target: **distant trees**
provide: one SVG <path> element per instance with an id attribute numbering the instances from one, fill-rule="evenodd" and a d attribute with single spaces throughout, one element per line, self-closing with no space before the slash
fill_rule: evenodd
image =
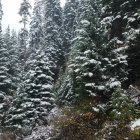
<path id="1" fill-rule="evenodd" d="M 32 17 L 30 25 L 30 30 L 29 35 L 30 41 L 29 39 L 29 44 L 30 50 L 31 48 L 33 52 L 34 50 L 34 52 L 44 45 L 43 42 L 44 41 L 43 34 L 44 36 L 43 32 L 44 34 L 43 29 L 43 19 L 41 11 L 41 2 L 38 0 L 36 0 L 34 6 Z"/>
<path id="2" fill-rule="evenodd" d="M 28 30 L 26 28 L 28 22 L 29 22 L 28 18 L 30 15 L 30 11 L 29 11 L 31 8 L 31 6 L 28 0 L 23 0 L 23 2 L 22 2 L 19 10 L 19 14 L 21 17 L 21 21 L 19 22 L 23 23 L 23 27 L 19 33 L 19 40 L 20 44 L 19 49 L 19 58 L 21 62 L 21 67 L 25 65 L 25 62 L 27 58 L 26 57 L 26 52 L 27 54 L 26 50 L 27 48 L 27 44 Z M 22 71 L 24 71 L 23 69 Z"/>

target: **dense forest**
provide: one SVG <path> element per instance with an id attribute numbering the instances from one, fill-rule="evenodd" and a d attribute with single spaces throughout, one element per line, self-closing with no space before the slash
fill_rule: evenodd
<path id="1" fill-rule="evenodd" d="M 60 0 L 35 0 L 33 11 L 34 12 L 30 13 L 31 6 L 29 0 L 22 0 L 19 11 L 22 27 L 18 33 L 13 29 L 8 26 L 4 32 L 1 27 L 1 23 L 3 14 L 2 5 L 0 0 L 0 140 L 140 140 L 140 0 L 66 0 L 65 6 L 61 8 Z"/>

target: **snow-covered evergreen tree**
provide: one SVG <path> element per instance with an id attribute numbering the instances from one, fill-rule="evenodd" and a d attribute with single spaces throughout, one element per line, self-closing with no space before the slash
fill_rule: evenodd
<path id="1" fill-rule="evenodd" d="M 20 22 L 23 23 L 24 27 L 22 28 L 26 29 L 26 26 L 29 21 L 28 22 L 28 18 L 30 15 L 30 11 L 28 10 L 32 7 L 31 6 L 29 2 L 29 0 L 23 0 L 23 2 L 22 2 L 19 10 L 19 14 L 22 18 Z"/>
<path id="2" fill-rule="evenodd" d="M 136 0 L 137 1 L 132 1 L 132 0 L 130 1 L 126 1 L 121 5 L 122 9 L 122 13 L 124 14 L 123 19 L 124 25 L 125 25 L 123 33 L 123 35 L 128 46 L 128 52 L 127 50 L 128 55 L 128 59 L 129 73 L 129 84 L 131 84 L 139 80 L 140 75 L 139 74 L 139 62 L 140 60 L 139 55 L 140 49 L 139 45 L 140 31 L 140 11 L 139 13 L 140 5 L 140 1 Z"/>
<path id="3" fill-rule="evenodd" d="M 14 31 L 12 31 L 12 36 L 11 34 L 10 27 L 8 26 L 4 34 L 4 40 L 5 48 L 7 49 L 8 53 L 8 62 L 7 66 L 8 70 L 8 74 L 10 75 L 14 86 L 14 91 L 17 87 L 17 85 L 19 81 L 19 77 L 18 76 L 19 72 L 18 63 L 19 65 L 18 55 L 17 48 L 18 50 L 17 37 L 16 32 Z"/>
<path id="4" fill-rule="evenodd" d="M 45 44 L 44 51 L 48 52 L 49 50 L 50 54 L 49 54 L 55 63 L 57 67 L 53 69 L 55 74 L 55 77 L 53 78 L 57 79 L 59 70 L 63 63 L 64 59 L 64 55 L 63 48 L 62 43 L 63 45 L 62 38 L 62 8 L 60 6 L 60 0 L 46 0 L 44 8 L 45 6 L 44 18 L 45 16 L 44 26 Z"/>
<path id="5" fill-rule="evenodd" d="M 41 125 L 42 124 L 46 123 L 47 124 L 46 116 L 47 116 L 49 111 L 52 109 L 54 102 L 54 98 L 52 90 L 54 82 L 52 75 L 54 75 L 51 71 L 51 67 L 53 67 L 53 62 L 49 61 L 47 57 L 44 52 L 42 52 L 36 56 L 36 59 L 34 63 L 34 69 L 30 70 L 25 77 L 25 81 L 24 82 L 19 89 L 16 97 L 13 103 L 13 105 L 9 110 L 9 112 L 6 119 L 6 125 L 9 127 L 18 127 L 22 126 L 24 128 L 28 128 L 33 127 L 37 124 Z"/>
<path id="6" fill-rule="evenodd" d="M 34 6 L 32 18 L 30 25 L 29 38 L 29 46 L 27 51 L 27 55 L 28 59 L 26 63 L 26 69 L 30 69 L 30 66 L 32 65 L 31 63 L 33 62 L 33 58 L 34 60 L 37 54 L 38 56 L 39 51 L 43 48 L 44 44 L 44 36 L 43 25 L 43 21 L 42 21 L 43 19 L 41 11 L 41 7 L 42 1 L 40 0 L 36 0 Z"/>
<path id="7" fill-rule="evenodd" d="M 30 38 L 29 50 L 32 50 L 29 57 L 27 62 L 25 62 L 30 64 L 30 67 L 24 77 L 24 79 L 19 88 L 15 99 L 13 102 L 13 106 L 10 108 L 5 122 L 8 127 L 17 127 L 30 128 L 34 127 L 38 124 L 40 125 L 46 123 L 47 123 L 46 117 L 48 113 L 52 108 L 54 103 L 53 91 L 52 90 L 54 83 L 54 71 L 56 67 L 56 61 L 53 57 L 57 54 L 55 54 L 55 50 L 53 50 L 53 46 L 50 45 L 50 48 L 44 48 L 42 40 L 43 40 L 42 27 L 41 22 L 40 24 L 41 19 L 39 3 L 41 1 L 36 1 L 34 9 L 34 13 L 32 23 L 31 21 Z"/>
<path id="8" fill-rule="evenodd" d="M 126 51 L 127 49 L 127 44 L 124 39 L 123 33 L 124 23 L 123 18 L 124 14 L 120 7 L 121 7 L 124 2 L 124 1 L 115 1 L 103 1 L 102 15 L 102 19 L 101 23 L 104 29 L 104 35 L 105 35 L 107 39 L 107 43 L 105 47 L 103 48 L 102 53 L 103 58 L 102 59 L 104 66 L 106 82 L 105 84 L 106 88 L 106 92 L 111 93 L 112 93 L 115 88 L 120 87 L 125 87 L 124 84 L 127 80 L 128 74 L 128 68 Z"/>
<path id="9" fill-rule="evenodd" d="M 75 19 L 78 6 L 79 1 L 77 0 L 67 0 L 64 7 L 63 14 L 64 21 L 63 24 L 64 31 L 63 44 L 65 48 L 64 47 L 65 53 L 68 53 L 70 50 L 72 40 L 74 36 L 75 24 Z"/>
<path id="10" fill-rule="evenodd" d="M 65 98 L 73 98 L 73 95 L 81 99 L 97 96 L 98 92 L 102 93 L 104 90 L 103 80 L 102 76 L 103 74 L 101 62 L 101 57 L 99 53 L 99 51 L 101 48 L 101 46 L 99 46 L 99 42 L 101 45 L 101 38 L 98 31 L 100 27 L 99 16 L 97 13 L 100 11 L 100 5 L 97 1 L 93 1 L 96 3 L 92 3 L 92 1 L 88 0 L 84 0 L 80 1 L 78 10 L 76 18 L 76 26 L 75 37 L 73 41 L 73 44 L 69 59 L 68 65 L 68 69 L 67 70 L 69 74 L 69 79 L 67 75 L 67 85 L 66 85 L 61 88 L 64 88 L 63 91 L 67 91 L 67 95 L 66 93 L 64 94 Z M 72 89 L 72 93 L 68 91 Z"/>
<path id="11" fill-rule="evenodd" d="M 126 82 L 128 74 L 128 67 L 126 51 L 127 47 L 125 45 L 122 41 L 118 40 L 118 38 L 114 38 L 112 39 L 111 39 L 104 49 L 103 52 L 104 52 L 103 57 L 104 55 L 103 59 L 104 71 L 105 79 L 106 83 L 105 81 L 106 92 L 104 93 L 108 93 L 108 96 L 110 96 L 109 93 L 112 93 L 114 89 L 122 87 L 125 82 Z"/>
<path id="12" fill-rule="evenodd" d="M 21 78 L 20 74 L 21 74 L 20 64 L 18 48 L 19 47 L 17 34 L 15 30 L 12 30 L 11 32 L 10 43 L 11 41 L 11 46 L 9 51 L 10 61 L 10 70 L 11 68 L 10 73 L 12 76 L 12 78 L 13 82 L 18 89 L 19 83 L 20 85 Z"/>
<path id="13" fill-rule="evenodd" d="M 32 18 L 32 20 L 30 24 L 30 31 L 29 35 L 30 39 L 29 44 L 30 42 L 29 47 L 33 49 L 33 51 L 38 50 L 43 44 L 43 31 L 42 26 L 43 28 L 42 21 L 41 6 L 40 8 L 41 4 L 41 1 L 40 0 L 36 0 L 34 6 Z"/>
<path id="14" fill-rule="evenodd" d="M 9 62 L 8 56 L 9 57 L 8 49 L 7 49 L 5 44 L 4 43 L 4 39 L 2 33 L 1 27 L 2 13 L 3 15 L 1 2 L 0 0 L 0 125 L 3 125 L 3 122 L 4 116 L 9 107 L 10 107 L 13 94 L 15 93 L 13 93 L 13 89 L 12 86 L 13 88 L 11 77 L 8 72 L 9 70 L 8 68 Z"/>
<path id="15" fill-rule="evenodd" d="M 19 35 L 19 44 L 20 42 L 19 47 L 19 58 L 21 61 L 21 65 L 24 66 L 25 64 L 26 59 L 27 59 L 26 55 L 27 51 L 26 53 L 27 49 L 27 43 L 28 31 L 26 27 L 28 22 L 29 22 L 28 18 L 30 15 L 30 11 L 29 11 L 31 8 L 31 6 L 28 0 L 23 0 L 23 2 L 22 2 L 19 10 L 19 14 L 21 17 L 21 21 L 19 22 L 23 23 L 23 27 L 20 32 Z M 22 69 L 24 69 L 23 67 Z"/>
<path id="16" fill-rule="evenodd" d="M 111 21 L 106 17 L 102 19 L 104 9 L 102 1 L 98 1 L 94 0 L 94 1 L 89 0 L 83 1 L 81 0 L 79 6 L 77 13 L 76 20 L 76 25 L 75 40 L 74 38 L 71 54 L 69 58 L 69 62 L 68 63 L 69 67 L 66 71 L 72 71 L 67 75 L 71 75 L 69 79 L 73 79 L 75 81 L 68 83 L 73 83 L 73 91 L 75 96 L 80 96 L 83 98 L 88 97 L 101 96 L 110 97 L 111 94 L 116 88 L 121 86 L 127 79 L 127 56 L 125 53 L 126 48 L 126 44 L 119 39 L 119 35 L 117 38 L 115 34 L 112 38 L 108 38 L 109 30 L 108 26 L 112 25 Z M 65 93 L 65 97 L 69 97 L 69 95 Z M 63 90 L 67 89 L 67 85 Z"/>

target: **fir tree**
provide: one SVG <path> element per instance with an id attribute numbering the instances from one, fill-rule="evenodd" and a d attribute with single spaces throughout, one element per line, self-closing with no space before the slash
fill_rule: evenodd
<path id="1" fill-rule="evenodd" d="M 37 0 L 36 0 L 34 6 L 32 20 L 30 24 L 30 32 L 29 36 L 30 38 L 30 42 L 29 40 L 30 45 L 29 45 L 34 51 L 39 49 L 43 44 L 43 31 L 42 26 L 43 28 L 42 22 L 41 7 L 40 8 L 41 4 L 41 1 Z"/>
<path id="2" fill-rule="evenodd" d="M 140 77 L 139 70 L 140 72 L 140 66 L 139 68 L 140 64 L 140 46 L 139 48 L 140 44 L 140 29 L 134 36 L 134 37 L 129 40 L 129 47 L 127 53 L 128 53 L 128 57 L 129 71 L 129 81 L 130 81 L 129 83 L 131 84 L 136 82 Z"/>
<path id="3" fill-rule="evenodd" d="M 51 67 L 53 67 L 53 62 L 49 61 L 48 60 L 47 56 L 45 56 L 44 52 L 42 52 L 36 56 L 36 61 L 34 61 L 34 67 L 29 71 L 25 77 L 24 83 L 22 83 L 18 91 L 17 96 L 13 102 L 13 106 L 10 108 L 5 122 L 8 127 L 18 127 L 22 126 L 24 128 L 30 128 L 35 127 L 36 124 L 40 124 L 39 125 L 48 123 L 47 122 L 46 117 L 52 108 L 54 104 L 54 98 L 52 90 L 54 81 L 52 77 L 53 73 L 51 71 Z"/>
<path id="4" fill-rule="evenodd" d="M 68 53 L 70 50 L 72 40 L 74 36 L 75 24 L 75 19 L 78 6 L 78 2 L 79 4 L 78 0 L 67 0 L 65 5 L 64 8 L 63 12 L 64 22 L 63 21 L 64 34 L 63 41 L 64 39 L 64 43 L 63 45 L 65 46 L 64 50 L 65 48 L 65 53 Z"/>
<path id="5" fill-rule="evenodd" d="M 2 14 L 3 14 L 2 9 L 1 0 L 0 3 L 0 124 L 3 125 L 3 123 L 4 117 L 7 111 L 11 104 L 13 93 L 14 95 L 13 88 L 11 77 L 8 72 L 9 72 L 8 65 L 9 65 L 9 61 L 8 56 L 9 58 L 8 48 L 7 50 L 5 43 L 4 45 L 4 40 L 2 34 L 1 26 Z"/>
<path id="6" fill-rule="evenodd" d="M 22 18 L 20 22 L 23 23 L 23 27 L 20 32 L 19 35 L 19 40 L 20 44 L 19 51 L 19 58 L 21 61 L 21 65 L 23 66 L 25 65 L 26 57 L 27 41 L 28 34 L 28 30 L 26 28 L 28 21 L 29 23 L 28 19 L 29 15 L 30 17 L 30 13 L 29 11 L 31 7 L 30 2 L 29 4 L 28 0 L 23 0 L 23 2 L 22 2 L 19 10 L 19 14 L 21 17 Z"/>
<path id="7" fill-rule="evenodd" d="M 49 55 L 55 60 L 51 60 L 49 61 L 54 61 L 57 67 L 53 69 L 55 74 L 54 78 L 57 79 L 60 67 L 62 66 L 64 59 L 64 55 L 63 48 L 62 43 L 63 45 L 62 38 L 62 10 L 60 6 L 60 1 L 58 0 L 49 0 L 45 1 L 45 10 L 44 14 L 45 19 L 44 23 L 45 33 L 44 31 L 45 39 L 45 44 L 44 51 L 48 52 L 49 50 L 50 54 Z"/>
<path id="8" fill-rule="evenodd" d="M 126 87 L 126 83 L 128 75 L 128 67 L 126 51 L 127 49 L 127 44 L 124 37 L 123 30 L 126 25 L 125 24 L 125 20 L 122 18 L 126 15 L 125 14 L 123 10 L 122 11 L 120 7 L 122 7 L 125 2 L 123 1 L 111 1 L 113 2 L 107 1 L 103 1 L 102 16 L 102 22 L 101 20 L 102 25 L 104 28 L 104 33 L 107 39 L 107 43 L 105 47 L 103 48 L 102 52 L 104 67 L 106 79 L 106 84 L 105 82 L 107 92 L 110 93 L 112 93 L 115 88 L 120 87 Z"/>
<path id="9" fill-rule="evenodd" d="M 77 97 L 80 99 L 90 98 L 96 96 L 98 93 L 99 90 L 101 94 L 104 89 L 104 85 L 102 83 L 102 73 L 103 75 L 101 64 L 101 58 L 99 52 L 100 48 L 99 43 L 101 39 L 97 31 L 99 30 L 99 21 L 97 15 L 96 17 L 97 12 L 99 12 L 101 7 L 100 6 L 96 1 L 93 5 L 90 0 L 82 1 L 84 0 L 80 1 L 78 10 L 76 18 L 76 27 L 75 36 L 70 55 L 68 64 L 68 68 L 67 70 L 70 76 L 67 80 L 69 80 L 63 90 L 67 90 L 67 95 L 66 93 L 64 94 L 65 98 L 73 98 L 73 94 L 74 95 L 76 99 Z M 69 90 L 70 90 L 72 89 L 72 93 L 70 94 Z M 72 88 L 66 89 L 69 87 L 68 86 Z M 69 84 L 73 84 L 71 85 L 69 86 Z M 96 6 L 96 11 L 95 9 Z"/>
<path id="10" fill-rule="evenodd" d="M 104 65 L 105 84 L 106 90 L 105 94 L 108 93 L 107 97 L 108 96 L 110 96 L 112 92 L 117 88 L 118 88 L 122 87 L 125 82 L 127 81 L 128 71 L 128 67 L 126 51 L 127 47 L 125 46 L 124 42 L 121 41 L 117 39 L 119 38 L 114 38 L 109 41 L 109 42 L 103 50 L 104 54 L 103 56 L 104 56 L 102 61 Z M 110 92 L 110 95 L 109 94 Z"/>
<path id="11" fill-rule="evenodd" d="M 14 90 L 16 90 L 18 82 L 19 82 L 19 75 L 18 77 L 19 71 L 18 65 L 19 63 L 18 58 L 17 47 L 18 49 L 17 44 L 17 39 L 15 31 L 12 32 L 12 36 L 11 37 L 10 27 L 8 26 L 5 32 L 4 36 L 4 40 L 5 48 L 7 49 L 8 53 L 8 62 L 7 66 L 8 70 L 8 73 L 11 77 L 14 87 L 13 86 Z"/>
<path id="12" fill-rule="evenodd" d="M 27 55 L 28 59 L 26 63 L 26 69 L 30 69 L 30 67 L 32 64 L 31 65 L 33 58 L 34 60 L 37 54 L 38 56 L 38 52 L 43 48 L 44 44 L 44 38 L 43 25 L 41 9 L 41 4 L 42 4 L 40 0 L 36 0 L 34 6 L 32 20 L 30 24 L 29 40 L 29 47 L 27 51 Z"/>
<path id="13" fill-rule="evenodd" d="M 23 23 L 24 27 L 22 28 L 26 29 L 26 26 L 28 22 L 28 18 L 30 15 L 29 8 L 30 10 L 31 6 L 28 0 L 23 0 L 23 2 L 22 2 L 19 10 L 19 14 L 22 18 L 20 22 Z"/>

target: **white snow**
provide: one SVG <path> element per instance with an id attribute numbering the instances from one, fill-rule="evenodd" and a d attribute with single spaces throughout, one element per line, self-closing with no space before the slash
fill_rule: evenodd
<path id="1" fill-rule="evenodd" d="M 77 69 L 73 71 L 77 72 L 76 73 L 80 71 L 80 69 Z"/>
<path id="2" fill-rule="evenodd" d="M 48 84 L 46 85 L 42 85 L 42 88 L 47 89 L 52 89 L 54 87 L 52 85 Z"/>
<path id="3" fill-rule="evenodd" d="M 88 50 L 84 52 L 84 54 L 88 54 L 92 51 L 90 50 Z"/>
<path id="4" fill-rule="evenodd" d="M 93 111 L 98 112 L 99 112 L 99 109 L 95 107 L 92 107 Z"/>
<path id="5" fill-rule="evenodd" d="M 134 22 L 136 19 L 132 17 L 129 17 L 128 20 L 128 22 Z"/>
<path id="6" fill-rule="evenodd" d="M 119 81 L 115 81 L 110 84 L 110 88 L 116 87 L 119 86 L 120 88 L 121 83 Z"/>
<path id="7" fill-rule="evenodd" d="M 90 24 L 91 23 L 87 20 L 82 20 L 81 22 L 84 27 L 88 27 Z"/>
<path id="8" fill-rule="evenodd" d="M 131 128 L 131 130 L 133 130 L 137 128 L 140 128 L 140 118 L 138 119 L 137 119 L 131 122 L 130 126 Z"/>
<path id="9" fill-rule="evenodd" d="M 92 77 L 93 75 L 94 74 L 90 72 L 88 73 L 89 77 Z"/>
<path id="10" fill-rule="evenodd" d="M 105 61 L 109 61 L 109 59 L 108 58 L 104 58 Z"/>
<path id="11" fill-rule="evenodd" d="M 92 77 L 93 75 L 93 73 L 89 72 L 90 73 L 86 72 L 88 73 L 83 73 L 84 76 L 87 76 Z"/>
<path id="12" fill-rule="evenodd" d="M 87 87 L 94 87 L 95 85 L 95 83 L 88 83 L 84 85 Z"/>
<path id="13" fill-rule="evenodd" d="M 93 59 L 92 58 L 89 62 L 93 64 L 97 64 L 97 61 Z"/>
<path id="14" fill-rule="evenodd" d="M 105 88 L 105 86 L 98 86 L 98 90 L 104 90 Z"/>
<path id="15" fill-rule="evenodd" d="M 123 44 L 123 41 L 117 40 L 117 44 Z"/>

